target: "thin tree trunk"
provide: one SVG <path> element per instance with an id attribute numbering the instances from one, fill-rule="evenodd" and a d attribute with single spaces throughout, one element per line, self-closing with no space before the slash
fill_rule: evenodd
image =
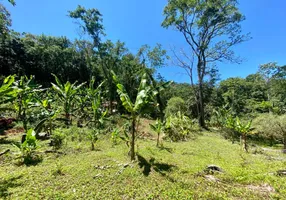
<path id="1" fill-rule="evenodd" d="M 243 141 L 244 149 L 248 154 L 248 150 L 247 139 L 246 134 L 243 134 Z"/>
<path id="2" fill-rule="evenodd" d="M 136 117 L 133 116 L 132 119 L 132 130 L 131 135 L 132 133 L 131 138 L 131 145 L 130 149 L 131 161 L 135 160 L 135 135 L 136 129 L 135 131 L 136 127 Z"/>
<path id="3" fill-rule="evenodd" d="M 283 138 L 284 142 L 283 140 L 284 144 L 283 153 L 286 153 L 286 131 L 283 135 L 284 140 Z"/>
<path id="4" fill-rule="evenodd" d="M 204 111 L 204 106 L 203 91 L 202 80 L 200 80 L 199 83 L 199 88 L 198 95 L 199 97 L 198 99 L 199 103 L 198 101 L 199 114 L 198 112 L 199 116 L 199 123 L 200 127 L 205 128 L 206 128 L 205 120 Z"/>
<path id="5" fill-rule="evenodd" d="M 158 133 L 157 138 L 157 147 L 161 146 L 160 145 L 160 133 Z"/>

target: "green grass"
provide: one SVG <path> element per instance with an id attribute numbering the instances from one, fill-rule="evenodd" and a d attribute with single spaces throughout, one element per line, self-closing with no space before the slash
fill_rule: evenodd
<path id="1" fill-rule="evenodd" d="M 41 142 L 38 151 L 43 156 L 43 161 L 34 166 L 17 165 L 16 154 L 16 149 L 9 144 L 9 140 L 19 140 L 14 136 L 5 140 L 4 144 L 0 144 L 0 152 L 9 147 L 12 152 L 0 158 L 0 198 L 15 199 L 286 199 L 286 178 L 276 176 L 274 172 L 286 168 L 286 156 L 278 152 L 265 152 L 260 154 L 246 153 L 241 150 L 239 144 L 233 144 L 214 133 L 204 133 L 194 141 L 174 143 L 164 141 L 164 148 L 156 148 L 156 141 L 146 139 L 137 141 L 138 161 L 130 162 L 127 146 L 123 142 L 113 147 L 108 136 L 103 136 L 96 145 L 96 151 L 90 151 L 90 145 L 87 141 L 67 140 L 63 148 L 58 151 L 61 153 L 43 153 L 48 149 L 52 149 L 48 145 L 48 141 Z M 209 163 L 220 166 L 225 173 L 211 175 L 218 180 L 211 182 L 203 171 Z M 276 190 L 271 192 L 264 188 L 268 187 Z"/>

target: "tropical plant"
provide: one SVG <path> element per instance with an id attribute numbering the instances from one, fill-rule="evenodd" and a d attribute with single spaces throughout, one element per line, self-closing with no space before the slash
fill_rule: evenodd
<path id="1" fill-rule="evenodd" d="M 10 101 L 14 100 L 15 96 L 15 91 L 12 87 L 13 84 L 15 80 L 15 76 L 9 76 L 4 79 L 3 83 L 0 88 L 0 103 L 1 105 L 7 102 L 12 102 Z"/>
<path id="2" fill-rule="evenodd" d="M 117 128 L 115 128 L 111 133 L 111 139 L 110 137 L 113 146 L 118 144 L 120 140 L 120 130 Z"/>
<path id="3" fill-rule="evenodd" d="M 62 132 L 59 130 L 58 130 L 54 132 L 51 137 L 51 144 L 55 150 L 56 150 L 61 148 L 66 137 L 66 135 Z"/>
<path id="4" fill-rule="evenodd" d="M 148 103 L 148 99 L 151 94 L 151 90 L 150 86 L 147 85 L 147 77 L 146 73 L 143 74 L 141 80 L 136 99 L 135 103 L 132 102 L 130 98 L 123 85 L 118 82 L 118 80 L 117 76 L 116 76 L 113 71 L 113 79 L 116 84 L 117 88 L 117 92 L 119 95 L 123 106 L 126 110 L 128 112 L 131 114 L 131 131 L 130 152 L 131 160 L 135 160 L 135 142 L 137 130 L 136 129 L 139 118 L 142 113 L 142 108 Z"/>
<path id="5" fill-rule="evenodd" d="M 39 147 L 37 143 L 36 134 L 33 129 L 29 129 L 27 132 L 25 140 L 23 143 L 15 143 L 14 145 L 20 150 L 21 154 L 21 158 L 23 158 L 23 162 L 26 164 L 31 164 L 34 160 L 35 162 L 35 158 L 34 156 L 35 150 Z"/>
<path id="6" fill-rule="evenodd" d="M 220 107 L 216 109 L 213 110 L 212 119 L 211 117 L 211 122 L 213 126 L 219 127 L 221 128 L 225 126 L 227 121 L 227 118 L 231 116 L 230 113 L 230 109 L 227 109 L 227 104 L 226 106 Z"/>
<path id="7" fill-rule="evenodd" d="M 63 105 L 63 109 L 65 114 L 66 124 L 67 125 L 71 124 L 71 117 L 74 110 L 75 97 L 80 89 L 85 83 L 84 83 L 77 85 L 76 86 L 77 82 L 76 82 L 72 84 L 68 81 L 64 84 L 62 84 L 58 77 L 56 75 L 52 74 L 55 78 L 56 84 L 52 83 L 52 87 L 54 90 L 58 95 L 59 99 Z"/>
<path id="8" fill-rule="evenodd" d="M 61 110 L 59 109 L 56 110 L 52 109 L 51 103 L 52 101 L 51 99 L 47 99 L 43 100 L 37 99 L 39 104 L 42 109 L 41 116 L 42 118 L 38 123 L 35 128 L 35 131 L 37 135 L 44 127 L 45 129 L 45 131 L 49 134 L 47 135 L 52 135 L 55 124 L 54 125 L 55 120 L 60 119 L 58 116 L 60 114 Z"/>
<path id="9" fill-rule="evenodd" d="M 182 114 L 186 114 L 187 107 L 186 106 L 186 102 L 180 97 L 172 97 L 172 98 L 168 100 L 167 106 L 165 112 L 166 117 L 168 117 L 172 115 L 176 115 L 179 111 Z"/>
<path id="10" fill-rule="evenodd" d="M 174 142 L 181 141 L 185 141 L 188 139 L 194 139 L 197 137 L 196 132 L 198 132 L 200 130 L 195 121 L 184 115 L 179 111 L 177 114 L 167 117 L 165 126 L 164 127 L 164 131 L 166 135 L 170 140 Z"/>
<path id="11" fill-rule="evenodd" d="M 89 132 L 88 135 L 88 139 L 90 140 L 91 144 L 91 150 L 94 151 L 95 149 L 95 144 L 98 140 L 98 137 L 100 133 L 100 130 L 96 129 L 91 129 L 93 130 Z"/>
<path id="12" fill-rule="evenodd" d="M 101 106 L 101 88 L 104 83 L 105 82 L 100 83 L 98 87 L 96 88 L 94 88 L 95 80 L 94 76 L 90 82 L 89 88 L 87 90 L 87 95 L 89 99 L 91 105 L 92 115 L 91 113 L 92 119 L 89 123 L 93 123 L 94 124 L 94 128 L 99 128 L 103 123 L 104 119 L 108 112 L 108 110 L 102 111 L 104 110 L 100 108 Z"/>
<path id="13" fill-rule="evenodd" d="M 160 141 L 160 135 L 163 129 L 163 125 L 161 121 L 162 120 L 157 119 L 155 124 L 149 124 L 151 129 L 157 133 L 157 147 L 161 146 L 160 145 L 160 143 L 162 144 Z"/>
<path id="14" fill-rule="evenodd" d="M 247 136 L 250 134 L 253 129 L 251 126 L 252 125 L 252 121 L 250 121 L 246 123 L 245 124 L 241 122 L 241 121 L 237 116 L 236 118 L 235 125 L 235 129 L 241 136 L 241 143 L 245 151 L 248 152 Z"/>
<path id="15" fill-rule="evenodd" d="M 280 116 L 269 113 L 265 114 L 262 114 L 253 120 L 253 127 L 255 128 L 255 132 L 257 132 L 259 137 L 263 139 L 264 141 L 268 139 L 271 143 L 269 144 L 272 145 L 276 143 L 282 143 L 284 144 L 283 148 L 285 152 L 286 146 L 286 115 L 282 115 Z"/>
<path id="16" fill-rule="evenodd" d="M 28 126 L 29 120 L 32 114 L 29 113 L 29 110 L 33 108 L 38 106 L 36 103 L 35 93 L 38 93 L 44 91 L 42 90 L 40 85 L 35 84 L 35 81 L 33 76 L 28 77 L 26 76 L 21 76 L 19 80 L 14 82 L 13 87 L 16 93 L 16 100 L 14 106 L 17 113 L 17 119 L 21 121 L 22 121 L 24 129 L 28 132 Z"/>

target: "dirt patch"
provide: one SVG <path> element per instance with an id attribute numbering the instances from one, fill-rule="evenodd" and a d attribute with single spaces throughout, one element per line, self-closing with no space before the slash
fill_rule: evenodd
<path id="1" fill-rule="evenodd" d="M 139 136 L 139 138 L 148 139 L 154 139 L 155 141 L 156 137 L 156 133 L 150 129 L 150 125 L 148 124 L 153 124 L 156 122 L 153 120 L 151 120 L 143 118 L 141 120 L 140 118 L 140 123 L 137 130 L 138 130 Z"/>
<path id="2" fill-rule="evenodd" d="M 0 135 L 16 135 L 24 133 L 25 131 L 23 127 L 16 127 L 18 128 L 14 128 L 7 130 L 6 130 Z"/>
<path id="3" fill-rule="evenodd" d="M 275 189 L 271 186 L 267 184 L 265 184 L 258 186 L 252 185 L 248 185 L 246 186 L 248 189 L 253 191 L 256 192 L 263 194 L 267 194 L 274 193 L 275 191 Z"/>

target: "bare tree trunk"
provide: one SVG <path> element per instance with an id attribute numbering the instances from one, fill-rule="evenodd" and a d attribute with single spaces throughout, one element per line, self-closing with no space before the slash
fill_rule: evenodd
<path id="1" fill-rule="evenodd" d="M 135 160 L 135 140 L 136 124 L 136 117 L 133 116 L 132 119 L 132 130 L 131 135 L 132 133 L 131 138 L 131 144 L 130 151 L 131 161 Z"/>
<path id="2" fill-rule="evenodd" d="M 203 89 L 202 80 L 199 80 L 199 85 L 198 98 L 198 102 L 199 114 L 198 112 L 199 118 L 199 123 L 200 127 L 205 128 L 206 128 L 205 120 L 204 111 L 204 104 Z"/>

